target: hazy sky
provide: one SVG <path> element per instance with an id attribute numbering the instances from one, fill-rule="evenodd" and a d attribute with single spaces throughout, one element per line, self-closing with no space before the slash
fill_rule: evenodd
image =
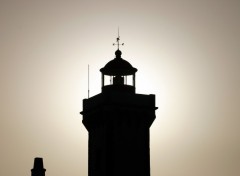
<path id="1" fill-rule="evenodd" d="M 87 146 L 88 134 L 81 122 L 82 117 L 79 113 L 82 109 L 82 99 L 87 98 L 87 65 L 90 64 L 90 96 L 100 93 L 101 89 L 99 69 L 103 67 L 109 60 L 113 59 L 116 48 L 111 45 L 116 39 L 118 25 L 120 28 L 121 41 L 126 44 L 121 49 L 123 53 L 122 57 L 127 60 L 138 69 L 136 82 L 137 88 L 137 93 L 148 94 L 156 94 L 156 103 L 159 108 L 156 112 L 156 119 L 151 128 L 151 176 L 240 176 L 240 170 L 240 0 L 173 0 L 159 1 L 148 0 L 140 1 L 134 0 L 110 1 L 32 0 L 0 0 L 0 137 L 1 141 L 0 150 L 0 176 L 30 176 L 34 157 L 43 157 L 47 176 L 87 176 Z"/>

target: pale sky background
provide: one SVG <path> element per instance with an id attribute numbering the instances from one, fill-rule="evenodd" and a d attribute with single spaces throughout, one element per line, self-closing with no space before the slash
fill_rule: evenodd
<path id="1" fill-rule="evenodd" d="M 82 100 L 87 97 L 87 65 L 90 64 L 90 96 L 100 93 L 101 89 L 99 69 L 114 57 L 116 47 L 111 46 L 116 39 L 118 25 L 120 28 L 121 41 L 126 44 L 121 49 L 123 53 L 122 57 L 127 60 L 138 69 L 136 82 L 138 94 L 156 94 L 156 104 L 159 108 L 156 112 L 156 119 L 151 128 L 151 176 L 240 176 L 240 170 L 240 0 L 174 0 L 158 1 L 148 0 L 140 1 L 134 0 L 110 1 L 33 0 L 0 0 L 0 151 L 0 176 L 30 176 L 34 157 L 43 157 L 47 176 L 87 176 L 87 146 L 88 134 L 81 122 L 82 117 L 79 113 L 82 109 Z"/>

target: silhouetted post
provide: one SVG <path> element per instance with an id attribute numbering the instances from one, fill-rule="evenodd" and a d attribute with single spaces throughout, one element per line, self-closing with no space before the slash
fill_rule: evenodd
<path id="1" fill-rule="evenodd" d="M 149 129 L 155 118 L 155 95 L 144 95 L 135 93 L 135 73 L 138 71 L 130 63 L 120 57 L 122 53 L 119 49 L 115 52 L 116 58 L 110 61 L 100 70 L 102 74 L 102 92 L 95 96 L 83 100 L 83 110 L 81 113 L 83 116 L 83 123 L 89 133 L 89 139 L 88 143 L 89 149 L 88 153 L 89 155 L 88 163 L 89 176 L 150 176 L 150 161 L 149 138 Z M 104 79 L 106 76 L 114 79 L 106 86 Z M 133 80 L 124 83 L 124 76 L 125 78 L 129 75 Z M 133 84 L 128 85 L 129 82 Z"/>
<path id="2" fill-rule="evenodd" d="M 32 170 L 31 168 L 32 176 L 45 176 L 45 173 L 46 169 L 44 169 L 43 163 L 43 159 L 41 158 L 35 158 L 34 161 L 34 165 Z"/>

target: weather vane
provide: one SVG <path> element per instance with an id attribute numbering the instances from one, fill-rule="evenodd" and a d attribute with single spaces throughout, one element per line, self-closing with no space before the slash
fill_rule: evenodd
<path id="1" fill-rule="evenodd" d="M 119 32 L 119 27 L 118 29 L 118 36 L 116 40 L 116 43 L 113 43 L 113 46 L 117 45 L 119 51 L 119 46 L 122 45 L 123 47 L 124 43 L 119 43 L 120 39 Z"/>

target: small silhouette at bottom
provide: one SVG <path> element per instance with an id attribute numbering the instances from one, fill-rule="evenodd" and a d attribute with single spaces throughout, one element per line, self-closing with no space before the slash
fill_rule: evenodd
<path id="1" fill-rule="evenodd" d="M 33 169 L 31 169 L 32 176 L 45 176 L 45 172 L 46 170 L 43 165 L 43 158 L 36 157 L 34 160 L 34 164 Z"/>

